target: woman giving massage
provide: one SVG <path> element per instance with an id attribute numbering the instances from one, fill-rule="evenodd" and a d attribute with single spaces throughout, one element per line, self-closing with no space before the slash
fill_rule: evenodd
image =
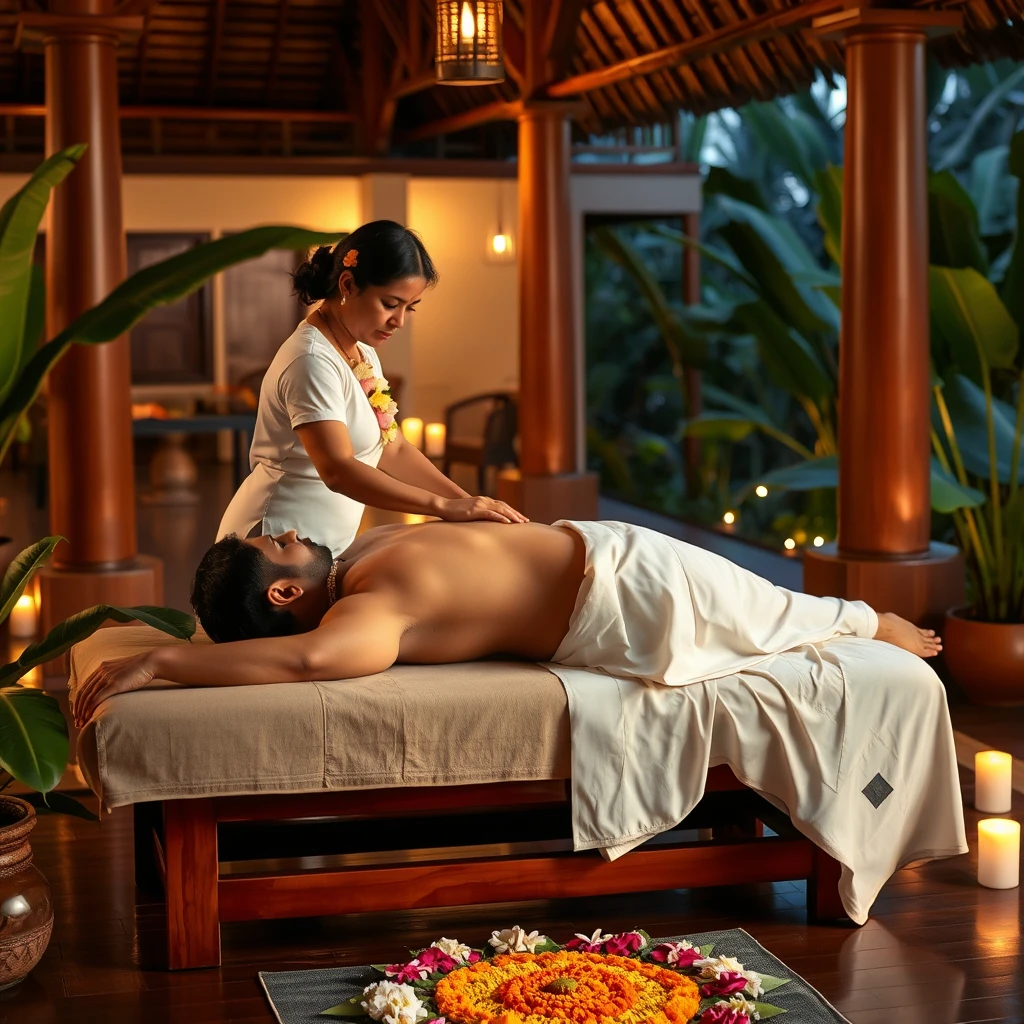
<path id="1" fill-rule="evenodd" d="M 941 650 L 940 638 L 892 614 L 878 615 L 863 602 L 810 596 L 780 588 L 720 556 L 643 528 L 619 522 L 561 522 L 552 526 L 526 523 L 513 530 L 488 522 L 381 527 L 364 533 L 335 560 L 329 548 L 289 533 L 245 539 L 226 537 L 208 550 L 196 572 L 191 600 L 203 627 L 215 644 L 162 646 L 141 655 L 104 662 L 74 694 L 75 720 L 82 726 L 105 698 L 163 680 L 197 687 L 354 678 L 383 671 L 396 662 L 433 663 L 468 661 L 500 654 L 680 686 L 721 677 L 747 669 L 779 653 L 845 636 L 874 638 L 929 658 Z"/>

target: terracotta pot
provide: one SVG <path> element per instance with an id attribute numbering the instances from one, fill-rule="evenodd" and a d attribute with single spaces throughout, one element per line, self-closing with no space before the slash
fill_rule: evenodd
<path id="1" fill-rule="evenodd" d="M 973 703 L 992 706 L 1024 706 L 1024 623 L 991 623 L 968 618 L 966 608 L 956 608 L 947 612 L 943 637 L 943 653 L 946 664 L 956 682 Z"/>
<path id="2" fill-rule="evenodd" d="M 51 936 L 54 914 L 51 890 L 45 878 L 32 862 L 32 852 L 28 837 L 36 822 L 36 811 L 26 801 L 10 796 L 0 796 L 0 989 L 8 988 L 23 980 L 43 956 Z"/>

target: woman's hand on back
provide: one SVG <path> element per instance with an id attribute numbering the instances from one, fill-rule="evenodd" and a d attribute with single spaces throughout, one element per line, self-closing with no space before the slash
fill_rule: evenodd
<path id="1" fill-rule="evenodd" d="M 440 499 L 434 514 L 445 521 L 456 522 L 463 522 L 484 520 L 505 523 L 528 523 L 528 519 L 503 501 L 484 496 L 470 496 L 462 498 L 446 498 Z"/>

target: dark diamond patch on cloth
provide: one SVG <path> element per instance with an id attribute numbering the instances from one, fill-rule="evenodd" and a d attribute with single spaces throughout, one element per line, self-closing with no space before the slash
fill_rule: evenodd
<path id="1" fill-rule="evenodd" d="M 893 787 L 878 773 L 873 778 L 862 791 L 867 798 L 876 809 L 882 804 L 893 791 Z"/>

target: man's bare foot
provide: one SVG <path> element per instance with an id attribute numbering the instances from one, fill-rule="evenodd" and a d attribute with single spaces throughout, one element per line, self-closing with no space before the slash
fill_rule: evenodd
<path id="1" fill-rule="evenodd" d="M 937 636 L 933 630 L 920 629 L 910 622 L 892 613 L 882 613 L 878 615 L 879 625 L 874 638 L 889 643 L 925 658 L 934 657 L 942 650 L 941 637 Z"/>

